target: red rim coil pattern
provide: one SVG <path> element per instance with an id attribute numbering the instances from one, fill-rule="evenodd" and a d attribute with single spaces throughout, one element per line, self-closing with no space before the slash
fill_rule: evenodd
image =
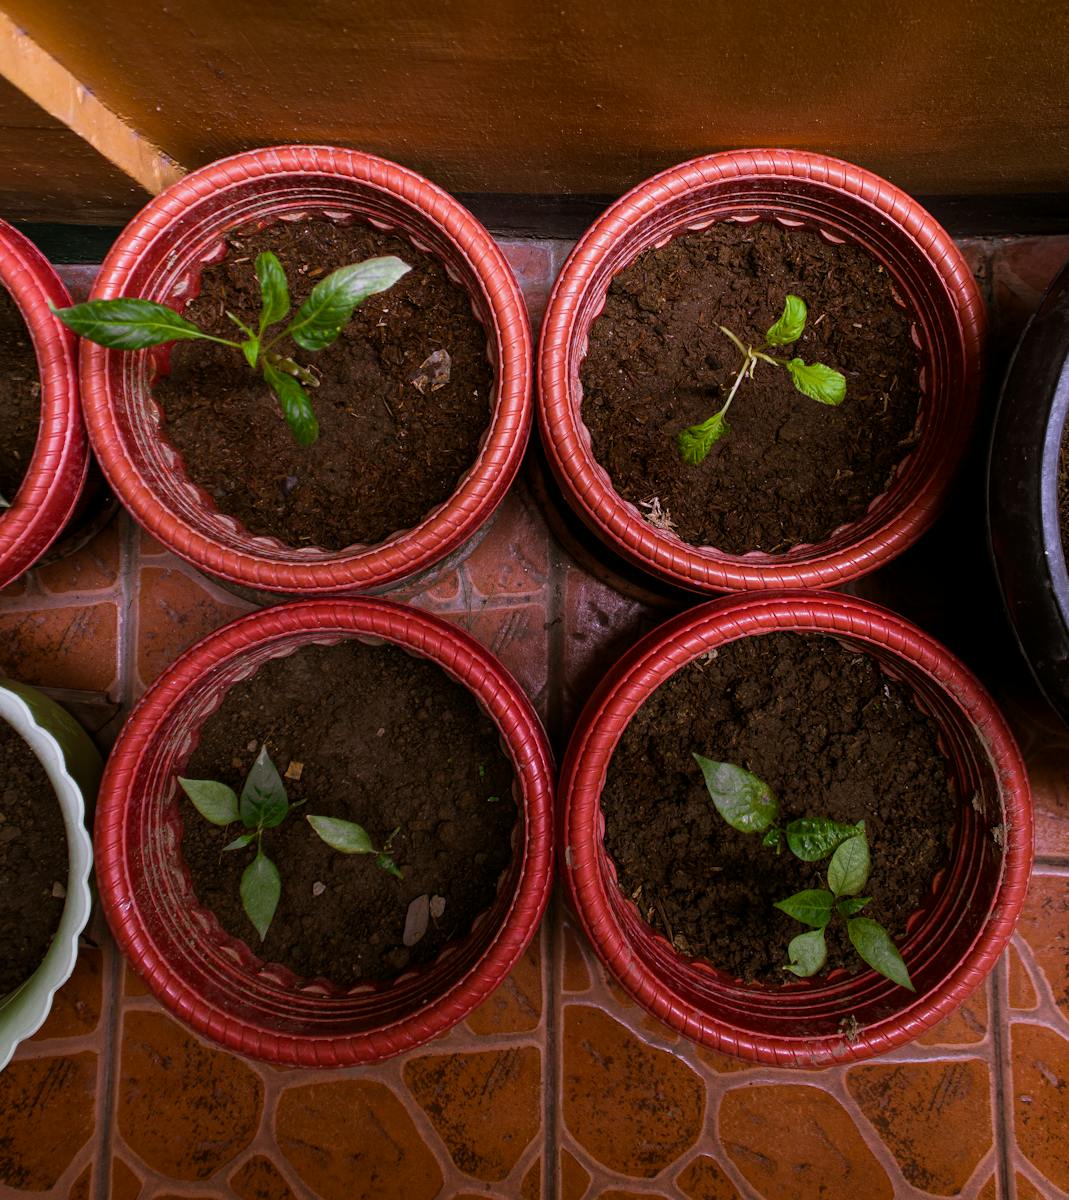
<path id="1" fill-rule="evenodd" d="M 657 1018 L 692 1039 L 740 1057 L 777 1066 L 805 1067 L 868 1058 L 912 1040 L 959 1005 L 985 979 L 1013 931 L 1025 896 L 1033 855 L 1032 807 L 1026 772 L 1012 735 L 996 706 L 974 676 L 938 643 L 901 618 L 869 602 L 832 593 L 785 591 L 709 602 L 673 619 L 638 643 L 608 674 L 580 716 L 566 755 L 560 783 L 560 849 L 568 898 L 596 952 L 630 995 Z M 941 746 L 953 765 L 960 804 L 951 862 L 931 899 L 910 924 L 901 947 L 918 991 L 914 996 L 870 970 L 772 987 L 746 986 L 705 964 L 684 958 L 644 922 L 616 884 L 615 869 L 604 847 L 600 796 L 609 762 L 627 723 L 658 685 L 697 656 L 737 638 L 785 630 L 828 634 L 875 656 L 886 672 L 904 682 L 939 728 Z M 850 1019 L 860 1023 L 847 1037 Z"/>
<path id="2" fill-rule="evenodd" d="M 710 155 L 676 166 L 642 183 L 608 209 L 577 244 L 553 290 L 540 337 L 538 410 L 540 430 L 552 469 L 569 503 L 592 529 L 631 562 L 679 586 L 705 592 L 841 585 L 893 558 L 920 536 L 936 516 L 965 448 L 976 409 L 986 317 L 976 280 L 948 234 L 924 209 L 894 185 L 859 167 L 821 155 L 789 150 L 751 150 Z M 589 433 L 581 419 L 580 369 L 591 325 L 602 310 L 610 280 L 643 251 L 685 231 L 725 219 L 750 220 L 759 218 L 815 228 L 830 239 L 848 240 L 868 251 L 884 266 L 912 317 L 922 363 L 921 437 L 889 488 L 859 521 L 835 531 L 827 541 L 774 556 L 756 552 L 739 557 L 687 544 L 674 534 L 653 528 L 633 505 L 623 500 L 592 453 Z"/>
<path id="3" fill-rule="evenodd" d="M 49 302 L 60 308 L 70 304 L 70 296 L 49 262 L 22 234 L 0 220 L 0 280 L 12 295 L 27 325 L 35 349 L 41 388 L 41 421 L 34 453 L 20 488 L 14 497 L 7 497 L 12 507 L 0 511 L 0 589 L 8 585 L 37 561 L 59 535 L 75 507 L 84 485 L 89 463 L 88 445 L 79 404 L 76 337 L 51 315 Z"/>
<path id="4" fill-rule="evenodd" d="M 82 384 L 89 435 L 106 477 L 134 518 L 174 552 L 207 571 L 239 585 L 293 595 L 325 595 L 385 588 L 424 570 L 466 542 L 487 519 L 508 490 L 522 459 L 532 419 L 530 330 L 523 298 L 507 261 L 483 226 L 449 195 L 414 172 L 372 155 L 324 146 L 282 146 L 243 153 L 196 170 L 155 198 L 128 226 L 109 253 L 91 295 L 95 299 L 134 295 L 172 303 L 181 297 L 190 276 L 235 226 L 308 212 L 347 218 L 356 215 L 397 233 L 443 260 L 450 274 L 466 287 L 486 332 L 496 381 L 492 419 L 476 460 L 451 497 L 412 529 L 398 532 L 377 546 L 355 547 L 337 554 L 285 546 L 275 539 L 256 538 L 218 511 L 205 493 L 189 481 L 176 454 L 160 435 L 158 411 L 150 395 L 148 353 L 123 354 L 87 342 L 82 348 Z"/>
<path id="5" fill-rule="evenodd" d="M 498 661 L 467 634 L 430 615 L 383 600 L 320 600 L 290 603 L 254 613 L 215 632 L 181 656 L 148 691 L 125 726 L 107 764 L 98 802 L 94 841 L 98 884 L 104 911 L 118 943 L 162 1003 L 200 1033 L 239 1053 L 279 1063 L 315 1067 L 342 1067 L 378 1061 L 420 1045 L 463 1019 L 504 979 L 531 942 L 544 912 L 553 878 L 552 762 L 542 728 L 523 692 Z M 303 644 L 331 642 L 347 637 L 388 642 L 433 661 L 470 690 L 497 726 L 516 773 L 517 822 L 513 858 L 493 904 L 465 939 L 444 949 L 436 960 L 387 984 L 343 991 L 323 983 L 303 983 L 283 968 L 260 962 L 245 945 L 223 933 L 215 917 L 196 903 L 188 873 L 181 861 L 176 775 L 192 751 L 201 724 L 220 704 L 227 689 L 271 657 L 291 653 Z"/>

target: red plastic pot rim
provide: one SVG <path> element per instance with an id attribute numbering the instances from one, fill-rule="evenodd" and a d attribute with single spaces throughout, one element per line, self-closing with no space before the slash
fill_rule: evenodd
<path id="1" fill-rule="evenodd" d="M 187 175 L 151 201 L 125 229 L 108 254 L 91 294 L 94 299 L 119 297 L 140 261 L 183 215 L 209 200 L 226 204 L 227 193 L 262 179 L 267 184 L 303 176 L 349 180 L 370 192 L 386 193 L 450 241 L 480 285 L 491 324 L 486 333 L 496 347 L 495 404 L 486 438 L 475 461 L 451 497 L 416 526 L 381 543 L 312 559 L 249 552 L 193 529 L 150 485 L 129 452 L 113 406 L 108 366 L 110 356 L 120 353 L 88 342 L 82 348 L 81 378 L 86 419 L 94 450 L 111 487 L 138 522 L 174 552 L 208 572 L 242 586 L 295 596 L 336 594 L 387 587 L 427 569 L 469 539 L 503 499 L 520 465 L 532 421 L 530 329 L 524 300 L 508 262 L 486 229 L 450 195 L 413 171 L 373 155 L 329 146 L 287 145 L 249 151 L 214 162 Z"/>
<path id="2" fill-rule="evenodd" d="M 633 999 L 660 1020 L 694 1040 L 747 1059 L 779 1066 L 801 1066 L 869 1058 L 912 1040 L 955 1009 L 986 977 L 1010 938 L 1023 905 L 1033 860 L 1033 816 L 1027 773 L 1013 736 L 996 705 L 972 673 L 940 644 L 902 618 L 869 601 L 829 592 L 785 590 L 711 601 L 675 617 L 642 639 L 609 671 L 581 713 L 566 753 L 559 784 L 560 852 L 564 882 L 573 910 L 600 958 Z M 599 853 L 605 853 L 599 832 L 600 796 L 608 764 L 628 722 L 663 679 L 714 647 L 743 637 L 788 630 L 843 636 L 888 651 L 915 667 L 936 684 L 970 722 L 993 765 L 1006 833 L 1001 874 L 987 923 L 942 982 L 885 1019 L 864 1026 L 853 1040 L 846 1037 L 775 1036 L 748 1028 L 741 1007 L 734 1022 L 715 1020 L 688 1003 L 635 953 L 611 903 L 607 881 L 599 867 Z M 795 998 L 783 992 L 784 1008 Z"/>
<path id="3" fill-rule="evenodd" d="M 703 592 L 838 586 L 887 562 L 915 541 L 934 520 L 964 449 L 977 402 L 986 312 L 972 273 L 950 236 L 929 213 L 896 186 L 864 169 L 825 155 L 793 150 L 759 149 L 710 154 L 668 169 L 639 184 L 602 214 L 574 248 L 552 290 L 540 337 L 538 420 L 549 463 L 566 497 L 587 525 L 629 561 L 679 586 Z M 653 527 L 615 491 L 606 473 L 594 457 L 579 411 L 578 363 L 586 352 L 575 331 L 593 288 L 602 286 L 605 267 L 622 241 L 656 225 L 657 243 L 696 224 L 695 219 L 672 214 L 683 196 L 739 185 L 783 188 L 775 203 L 775 217 L 787 217 L 797 196 L 818 195 L 827 203 L 838 195 L 848 198 L 882 238 L 891 229 L 927 260 L 933 280 L 953 307 L 956 326 L 943 334 L 961 358 L 962 380 L 953 417 L 938 434 L 941 446 L 928 475 L 889 518 L 859 536 L 845 537 L 852 527 L 844 527 L 825 544 L 798 548 L 781 557 L 755 553 L 739 557 L 687 544 L 673 534 Z M 768 198 L 749 200 L 740 192 L 727 198 L 723 217 L 760 214 L 773 208 Z M 800 207 L 795 215 L 809 221 L 811 214 Z M 706 214 L 698 225 L 717 219 Z M 615 263 L 613 274 L 627 264 Z"/>
<path id="4" fill-rule="evenodd" d="M 61 532 L 76 505 L 85 482 L 89 461 L 88 444 L 82 419 L 77 384 L 77 339 L 50 314 L 49 303 L 60 307 L 70 303 L 69 294 L 49 262 L 25 236 L 0 219 L 0 282 L 7 288 L 21 311 L 35 347 L 41 387 L 41 420 L 35 451 L 16 496 L 7 498 L 12 507 L 0 511 L 0 589 L 9 584 L 38 560 Z"/>
<path id="5" fill-rule="evenodd" d="M 260 610 L 223 627 L 188 650 L 151 686 L 125 725 L 107 763 L 97 805 L 94 840 L 98 886 L 105 914 L 121 949 L 130 958 L 160 1002 L 199 1032 L 240 1053 L 297 1066 L 342 1067 L 377 1061 L 420 1045 L 463 1019 L 503 981 L 535 935 L 548 900 L 553 874 L 553 767 L 544 732 L 526 696 L 501 664 L 470 636 L 437 617 L 381 599 L 330 600 L 317 598 Z M 513 759 L 524 808 L 521 871 L 504 920 L 476 965 L 429 1005 L 398 1020 L 353 1035 L 280 1033 L 234 1016 L 193 989 L 155 945 L 141 912 L 145 901 L 137 886 L 137 848 L 123 840 L 127 813 L 142 804 L 141 775 L 151 758 L 158 730 L 184 704 L 187 691 L 208 672 L 252 650 L 308 633 L 380 638 L 427 657 L 471 690 L 497 725 Z"/>

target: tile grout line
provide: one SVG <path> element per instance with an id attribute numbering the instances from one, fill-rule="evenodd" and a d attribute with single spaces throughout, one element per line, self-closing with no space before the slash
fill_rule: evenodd
<path id="1" fill-rule="evenodd" d="M 1006 982 L 1007 959 L 1004 953 L 997 962 L 992 973 L 991 1004 L 991 1029 L 994 1058 L 994 1079 L 996 1172 L 1000 1196 L 1005 1200 L 1012 1200 L 1016 1195 L 1013 1161 L 1014 1134 L 1011 1115 L 1007 1103 L 1007 1073 L 1011 1069 L 1007 1057 L 1007 1038 L 1009 1009 Z"/>
<path id="2" fill-rule="evenodd" d="M 113 941 L 106 990 L 111 999 L 107 1018 L 108 1022 L 103 1063 L 103 1081 L 98 1112 L 100 1157 L 97 1165 L 95 1193 L 97 1200 L 109 1200 L 111 1189 L 112 1150 L 114 1127 L 114 1108 L 121 1041 L 123 956 Z M 119 586 L 120 600 L 118 619 L 120 705 L 126 719 L 132 703 L 136 616 L 135 608 L 139 542 L 137 525 L 124 513 L 119 513 L 116 519 L 121 521 Z"/>

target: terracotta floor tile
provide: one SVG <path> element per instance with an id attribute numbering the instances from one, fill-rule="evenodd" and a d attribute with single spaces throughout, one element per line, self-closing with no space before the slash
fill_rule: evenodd
<path id="1" fill-rule="evenodd" d="M 435 1055 L 410 1059 L 403 1068 L 404 1080 L 417 1103 L 426 1112 L 457 1167 L 465 1174 L 490 1183 L 505 1180 L 541 1127 L 541 1055 L 536 1047 L 514 1047 L 471 1054 Z"/>
<path id="2" fill-rule="evenodd" d="M 533 330 L 537 333 L 546 305 L 554 274 L 553 246 L 545 240 L 517 239 L 499 241 L 500 246 L 516 275 L 526 303 Z"/>
<path id="3" fill-rule="evenodd" d="M 842 1104 L 830 1094 L 812 1086 L 792 1084 L 740 1087 L 727 1092 L 720 1104 L 719 1129 L 724 1152 L 764 1200 L 798 1200 L 799 1196 L 819 1197 L 823 1200 L 851 1200 L 862 1195 L 868 1200 L 893 1200 L 894 1190 L 884 1168 L 880 1165 Z"/>
<path id="4" fill-rule="evenodd" d="M 1032 878 L 1018 930 L 1018 936 L 1027 946 L 1033 964 L 1042 974 L 1056 1004 L 1065 1018 L 1069 1019 L 1069 875 L 1036 874 Z"/>
<path id="5" fill-rule="evenodd" d="M 1016 1190 L 1017 1192 L 1016 1200 L 1047 1200 L 1046 1192 L 1041 1192 L 1028 1178 L 1018 1173 L 1015 1177 Z"/>
<path id="6" fill-rule="evenodd" d="M 52 607 L 29 611 L 5 611 L 0 602 L 0 674 L 33 685 L 103 693 L 116 689 L 119 670 L 117 636 L 118 616 L 116 603 L 106 602 L 67 607 Z"/>
<path id="7" fill-rule="evenodd" d="M 546 529 L 524 487 L 518 485 L 503 503 L 490 531 L 461 567 L 465 597 L 469 605 L 484 601 L 495 601 L 507 597 L 542 597 L 546 587 L 549 570 L 548 553 L 549 541 Z"/>
<path id="8" fill-rule="evenodd" d="M 54 998 L 51 1011 L 45 1023 L 35 1036 L 35 1041 L 83 1036 L 93 1033 L 97 1028 L 101 1014 L 103 999 L 103 954 L 102 949 L 82 946 L 71 978 L 59 989 Z"/>
<path id="9" fill-rule="evenodd" d="M 20 1191 L 46 1191 L 54 1187 L 94 1132 L 96 1115 L 94 1099 L 97 1080 L 97 1054 L 85 1053 L 13 1060 L 0 1075 L 0 1182 Z"/>
<path id="10" fill-rule="evenodd" d="M 263 1109 L 263 1081 L 240 1058 L 209 1047 L 162 1013 L 130 1011 L 124 1017 L 117 1113 L 117 1126 L 127 1146 L 149 1167 L 175 1180 L 204 1181 L 228 1165 L 251 1142 L 258 1129 Z"/>
<path id="11" fill-rule="evenodd" d="M 1050 283 L 1069 259 L 1069 236 L 1007 239 L 996 240 L 992 246 L 994 294 L 999 327 L 1004 338 L 1015 341 L 1028 318 L 1038 305 Z"/>
<path id="12" fill-rule="evenodd" d="M 558 1193 L 561 1200 L 584 1200 L 591 1179 L 590 1175 L 572 1154 L 567 1149 L 562 1149 L 560 1153 L 559 1174 L 559 1186 Z"/>
<path id="13" fill-rule="evenodd" d="M 1069 1040 L 1054 1030 L 1036 1025 L 1021 1022 L 1013 1024 L 1011 1032 L 1013 1120 L 1017 1147 L 1045 1178 L 1064 1191 L 1069 1191 L 1069 1140 L 1066 1136 L 1069 1087 Z"/>
<path id="14" fill-rule="evenodd" d="M 907 1181 L 916 1188 L 942 1196 L 954 1196 L 960 1192 L 992 1145 L 993 1134 L 989 1072 L 986 1062 L 973 1059 L 953 1062 L 858 1066 L 847 1073 L 848 1088 L 895 1158 Z M 939 1128 L 940 1137 L 929 1136 L 933 1127 Z"/>
<path id="15" fill-rule="evenodd" d="M 247 1160 L 230 1178 L 230 1186 L 241 1200 L 295 1200 L 294 1193 L 273 1163 L 266 1157 L 260 1155 Z"/>
<path id="16" fill-rule="evenodd" d="M 534 1162 L 524 1177 L 521 1185 L 520 1196 L 521 1200 L 541 1200 L 542 1195 L 541 1180 L 541 1159 Z"/>
<path id="17" fill-rule="evenodd" d="M 449 620 L 463 628 L 497 656 L 527 694 L 544 721 L 548 690 L 548 673 L 546 623 L 546 610 L 542 604 L 522 604 L 505 608 L 483 608 L 455 614 L 442 614 Z"/>
<path id="18" fill-rule="evenodd" d="M 988 1003 L 987 986 L 983 985 L 948 1017 L 921 1036 L 918 1040 L 920 1044 L 929 1046 L 974 1044 L 983 1041 L 987 1034 L 988 1026 Z"/>
<path id="19" fill-rule="evenodd" d="M 445 1181 L 441 1167 L 414 1124 L 402 1101 L 390 1087 L 372 1079 L 350 1079 L 289 1087 L 281 1093 L 274 1122 L 279 1149 L 309 1189 L 324 1200 L 434 1200 Z"/>
<path id="20" fill-rule="evenodd" d="M 109 589 L 117 584 L 120 564 L 120 540 L 123 528 L 122 518 L 116 518 L 83 548 L 72 555 L 36 569 L 33 573 L 38 584 L 45 592 L 56 595 L 71 592 L 85 593 Z"/>
<path id="21" fill-rule="evenodd" d="M 206 579 L 194 578 L 176 565 L 143 567 L 139 575 L 137 668 L 140 685 L 146 687 L 187 648 L 206 635 L 236 617 L 250 610 L 251 606 L 224 592 Z"/>
<path id="22" fill-rule="evenodd" d="M 1008 1000 L 1011 1008 L 1017 1010 L 1033 1010 L 1039 1005 L 1039 999 L 1029 971 L 1025 966 L 1021 954 L 1014 944 L 1007 949 L 1008 971 Z"/>
<path id="23" fill-rule="evenodd" d="M 636 1035 L 602 1010 L 587 1005 L 569 1004 L 564 1009 L 560 1105 L 562 1117 L 572 1137 L 597 1161 L 612 1171 L 638 1179 L 651 1178 L 671 1165 L 700 1138 L 704 1122 L 706 1098 L 703 1083 L 690 1067 L 670 1053 L 644 1045 Z"/>
<path id="24" fill-rule="evenodd" d="M 467 1019 L 468 1026 L 477 1034 L 521 1033 L 536 1029 L 543 1014 L 541 937 L 537 937 L 505 981 Z"/>
<path id="25" fill-rule="evenodd" d="M 112 1169 L 110 1185 L 109 1200 L 139 1200 L 144 1185 L 143 1181 L 128 1164 L 121 1159 L 117 1157 L 112 1160 Z"/>
<path id="26" fill-rule="evenodd" d="M 694 1160 L 677 1178 L 677 1183 L 682 1192 L 692 1200 L 737 1200 L 739 1193 L 718 1164 L 710 1158 L 703 1156 Z"/>
<path id="27" fill-rule="evenodd" d="M 68 1200 L 90 1200 L 92 1193 L 93 1164 L 89 1162 L 75 1181 L 68 1194 Z"/>

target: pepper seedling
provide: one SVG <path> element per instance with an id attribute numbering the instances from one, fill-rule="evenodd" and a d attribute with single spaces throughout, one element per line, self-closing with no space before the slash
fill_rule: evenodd
<path id="1" fill-rule="evenodd" d="M 320 379 L 310 370 L 275 348 L 287 337 L 305 351 L 320 351 L 334 342 L 359 305 L 371 295 L 387 290 L 412 268 L 394 256 L 374 258 L 340 268 L 320 281 L 280 331 L 268 333 L 291 314 L 291 303 L 285 271 L 275 253 L 264 251 L 254 261 L 261 294 L 261 314 L 255 331 L 228 310 L 226 317 L 246 336 L 240 341 L 214 337 L 165 304 L 134 298 L 96 300 L 52 311 L 64 325 L 88 340 L 113 349 L 131 351 L 179 340 L 203 340 L 229 346 L 242 353 L 252 371 L 260 373 L 277 396 L 283 417 L 299 445 L 308 446 L 316 442 L 320 428 L 305 386 L 317 387 Z"/>
<path id="2" fill-rule="evenodd" d="M 244 783 L 240 797 L 227 785 L 214 781 L 179 778 L 178 782 L 200 815 L 213 824 L 224 828 L 240 820 L 246 831 L 223 847 L 223 852 L 235 851 L 256 843 L 256 855 L 244 871 L 240 884 L 240 896 L 245 913 L 263 941 L 273 919 L 281 894 L 281 877 L 275 864 L 263 851 L 263 831 L 279 826 L 292 810 L 305 802 L 289 803 L 283 780 L 263 745 Z M 366 830 L 354 822 L 318 815 L 308 815 L 307 820 L 318 836 L 334 849 L 347 854 L 375 854 L 378 868 L 400 879 L 404 877 L 389 853 L 391 844 L 399 829 L 394 831 L 380 850 L 376 848 Z"/>
<path id="3" fill-rule="evenodd" d="M 792 345 L 803 335 L 807 318 L 807 308 L 803 299 L 788 293 L 782 315 L 770 328 L 759 346 L 747 345 L 726 326 L 718 326 L 722 333 L 730 339 L 742 355 L 742 361 L 724 405 L 706 421 L 682 430 L 677 436 L 679 453 L 686 464 L 697 465 L 704 461 L 713 445 L 729 432 L 726 414 L 743 380 L 748 377 L 752 380 L 758 362 L 786 368 L 797 391 L 825 405 L 838 406 L 846 396 L 846 379 L 841 373 L 820 363 L 806 364 L 800 357 L 780 358 L 767 353 L 770 348 Z"/>
<path id="4" fill-rule="evenodd" d="M 831 855 L 827 871 L 827 888 L 806 889 L 776 903 L 775 907 L 812 928 L 792 939 L 788 946 L 789 963 L 783 968 L 799 977 L 810 977 L 823 969 L 828 958 L 824 930 L 836 915 L 845 920 L 849 939 L 860 958 L 877 972 L 910 991 L 915 989 L 901 955 L 887 931 L 877 921 L 857 915 L 872 899 L 860 895 L 870 877 L 871 863 L 864 821 L 848 824 L 825 818 L 803 817 L 790 822 L 784 827 L 777 825 L 779 802 L 769 785 L 736 764 L 717 762 L 693 753 L 718 814 L 733 828 L 745 834 L 763 834 L 763 844 L 781 850 L 783 842 L 800 861 L 817 863 Z"/>

